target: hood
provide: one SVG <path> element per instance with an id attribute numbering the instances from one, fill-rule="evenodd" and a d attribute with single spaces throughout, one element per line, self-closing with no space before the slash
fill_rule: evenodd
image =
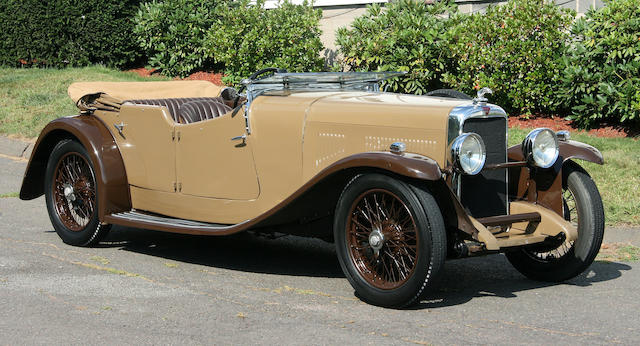
<path id="1" fill-rule="evenodd" d="M 449 114 L 454 107 L 471 103 L 471 101 L 445 98 L 420 96 L 403 94 L 355 92 L 351 93 L 340 92 L 342 93 L 315 93 L 316 100 L 309 106 L 307 121 L 312 122 L 322 122 L 374 126 L 388 126 L 413 128 L 417 127 L 438 128 L 446 131 Z"/>

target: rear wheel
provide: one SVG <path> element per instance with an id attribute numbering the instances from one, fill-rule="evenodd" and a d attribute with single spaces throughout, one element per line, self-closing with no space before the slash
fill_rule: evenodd
<path id="1" fill-rule="evenodd" d="M 577 164 L 573 162 L 567 162 L 563 168 L 563 195 L 564 215 L 565 219 L 571 222 L 578 229 L 578 238 L 574 241 L 566 241 L 554 248 L 539 249 L 531 248 L 518 250 L 506 253 L 507 258 L 516 269 L 529 278 L 541 281 L 560 282 L 577 276 L 589 267 L 598 253 L 602 242 L 604 231 L 604 213 L 601 198 L 597 188 L 590 176 Z"/>
<path id="2" fill-rule="evenodd" d="M 98 205 L 96 180 L 93 166 L 85 148 L 80 143 L 70 140 L 66 140 L 57 144 L 52 151 L 47 165 L 45 181 L 45 196 L 49 215 L 53 226 L 60 238 L 67 244 L 79 246 L 87 246 L 95 244 L 100 241 L 109 230 L 110 225 L 101 225 L 98 219 Z"/>
<path id="3" fill-rule="evenodd" d="M 411 185 L 384 175 L 376 174 L 358 175 L 347 185 L 338 202 L 335 216 L 334 231 L 337 252 L 341 266 L 347 278 L 360 298 L 372 304 L 391 307 L 405 307 L 418 301 L 432 285 L 444 262 L 446 254 L 446 237 L 444 223 L 439 209 L 434 199 L 428 192 Z"/>

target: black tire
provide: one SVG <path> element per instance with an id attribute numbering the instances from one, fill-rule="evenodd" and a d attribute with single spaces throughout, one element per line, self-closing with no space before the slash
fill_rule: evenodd
<path id="1" fill-rule="evenodd" d="M 604 211 L 601 197 L 595 183 L 584 169 L 572 161 L 568 161 L 563 167 L 563 194 L 565 214 L 566 219 L 577 225 L 578 233 L 578 239 L 572 242 L 567 241 L 553 249 L 542 249 L 538 252 L 533 249 L 520 249 L 516 251 L 506 253 L 506 257 L 517 270 L 529 278 L 540 281 L 555 282 L 561 282 L 572 278 L 582 273 L 591 265 L 599 251 L 603 239 L 605 223 Z"/>
<path id="2" fill-rule="evenodd" d="M 443 219 L 437 203 L 429 192 L 407 183 L 382 174 L 362 174 L 352 179 L 343 190 L 336 207 L 334 223 L 334 236 L 338 258 L 345 275 L 355 290 L 358 297 L 371 304 L 385 307 L 402 308 L 418 302 L 433 285 L 443 266 L 446 255 L 446 233 Z M 384 236 L 380 246 L 376 251 L 372 236 L 375 230 Z M 373 203 L 377 206 L 375 214 L 371 208 L 359 208 Z"/>
<path id="3" fill-rule="evenodd" d="M 72 140 L 64 140 L 57 144 L 50 155 L 46 169 L 45 180 L 45 198 L 50 219 L 54 228 L 61 239 L 68 244 L 78 246 L 89 246 L 98 243 L 109 231 L 111 225 L 102 225 L 98 218 L 98 200 L 95 170 L 86 150 L 80 143 Z"/>
<path id="4" fill-rule="evenodd" d="M 466 94 L 456 90 L 450 89 L 438 89 L 426 93 L 425 96 L 428 96 L 441 97 L 458 99 L 467 100 L 473 100 L 471 99 L 473 98 Z"/>

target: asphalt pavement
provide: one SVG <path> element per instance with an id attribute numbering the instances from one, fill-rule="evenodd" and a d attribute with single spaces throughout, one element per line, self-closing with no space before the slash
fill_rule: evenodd
<path id="1" fill-rule="evenodd" d="M 446 262 L 440 286 L 427 300 L 408 310 L 383 309 L 360 302 L 341 272 L 332 243 L 289 236 L 273 240 L 249 234 L 226 237 L 199 237 L 115 227 L 104 242 L 93 248 L 72 247 L 62 243 L 50 225 L 43 197 L 28 202 L 9 197 L 0 199 L 0 344 L 301 344 L 387 344 L 637 344 L 640 339 L 640 273 L 638 262 L 596 262 L 582 275 L 563 284 L 547 284 L 528 280 L 514 270 L 501 254 Z M 0 195 L 18 191 L 26 162 L 0 155 Z M 640 230 L 608 229 L 606 237 L 619 242 Z"/>

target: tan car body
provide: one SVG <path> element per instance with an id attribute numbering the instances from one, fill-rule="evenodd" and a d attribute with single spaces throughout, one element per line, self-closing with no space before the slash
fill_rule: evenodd
<path id="1" fill-rule="evenodd" d="M 113 140 L 125 171 L 128 196 L 112 210 L 100 210 L 100 220 L 104 222 L 179 232 L 202 234 L 228 234 L 261 224 L 288 208 L 295 210 L 296 204 L 305 211 L 325 202 L 324 213 L 331 213 L 331 203 L 345 183 L 346 175 L 329 190 L 317 192 L 304 203 L 300 200 L 318 184 L 341 173 L 370 169 L 438 184 L 443 192 L 438 195 L 447 223 L 493 250 L 545 241 L 547 237 L 564 233 L 569 240 L 576 238 L 576 229 L 562 218 L 560 187 L 538 191 L 527 169 L 520 166 L 510 170 L 516 181 L 510 205 L 511 214 L 539 213 L 540 220 L 501 219 L 511 232 L 492 234 L 486 224 L 466 214 L 449 185 L 448 176 L 452 169 L 448 161 L 449 121 L 452 110 L 471 101 L 374 92 L 346 91 L 312 91 L 267 93 L 216 118 L 189 124 L 176 123 L 167 107 L 124 103 L 116 109 L 97 109 L 69 120 L 61 120 L 43 131 L 26 174 L 21 197 L 32 198 L 38 195 L 38 189 L 31 191 L 25 185 L 38 179 L 37 169 L 47 151 L 38 145 L 54 134 L 59 136 L 66 131 L 84 143 L 82 131 L 68 130 L 90 117 L 97 118 L 111 134 L 111 138 L 103 138 L 105 148 Z M 138 98 L 215 97 L 221 89 L 206 82 L 155 82 L 151 83 L 76 83 L 69 88 L 69 94 L 77 103 L 84 95 L 101 92 L 121 101 Z M 220 225 L 219 231 L 207 232 L 206 227 L 170 225 L 165 227 L 143 222 L 133 222 L 117 216 L 127 209 L 142 211 L 173 218 Z M 565 143 L 562 161 L 575 157 L 597 162 L 603 160 L 597 151 Z M 387 152 L 394 141 L 406 143 L 406 153 L 401 156 Z M 94 167 L 105 167 L 96 148 Z M 520 160 L 517 147 L 508 152 L 514 161 Z M 305 217 L 320 219 L 325 215 L 305 214 Z M 109 154 L 112 161 L 119 159 L 116 152 Z M 124 195 L 119 187 L 111 196 Z M 553 173 L 561 177 L 560 168 Z M 86 137 L 85 142 L 96 141 Z M 291 216 L 281 218 L 292 221 Z"/>

